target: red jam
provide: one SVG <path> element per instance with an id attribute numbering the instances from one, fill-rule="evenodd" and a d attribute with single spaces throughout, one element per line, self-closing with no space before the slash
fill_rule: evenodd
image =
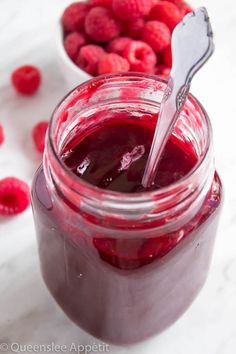
<path id="1" fill-rule="evenodd" d="M 87 133 L 78 141 L 76 146 L 65 153 L 64 162 L 77 176 L 100 188 L 125 193 L 132 193 L 145 191 L 141 184 L 141 182 L 154 134 L 155 126 L 152 121 L 146 120 L 132 120 L 129 114 L 125 114 L 119 115 L 119 119 L 109 121 L 98 127 L 91 132 Z M 197 157 L 189 151 L 185 151 L 179 140 L 172 136 L 167 145 L 160 163 L 155 182 L 151 189 L 153 190 L 167 186 L 177 181 L 188 173 L 193 168 L 197 161 Z"/>
<path id="2" fill-rule="evenodd" d="M 35 175 L 32 191 L 32 199 L 42 273 L 47 287 L 64 312 L 77 324 L 91 334 L 105 341 L 118 344 L 134 343 L 145 339 L 162 331 L 172 324 L 183 314 L 193 301 L 205 282 L 210 264 L 220 211 L 221 197 L 221 181 L 211 164 L 207 187 L 202 182 L 208 173 L 200 169 L 208 164 L 196 168 L 201 150 L 205 145 L 204 114 L 196 103 L 193 110 L 194 116 L 192 133 L 196 131 L 196 139 L 202 139 L 199 145 L 193 138 L 181 139 L 178 133 L 182 129 L 186 130 L 187 123 L 183 121 L 171 138 L 166 146 L 152 190 L 146 193 L 141 185 L 141 181 L 154 132 L 157 118 L 150 113 L 129 114 L 128 109 L 111 113 L 110 119 L 100 119 L 105 116 L 100 112 L 90 120 L 94 123 L 68 139 L 65 143 L 60 145 L 58 157 L 61 161 L 58 168 L 48 143 L 46 150 L 44 164 Z M 57 118 L 65 132 L 70 107 L 76 104 L 78 97 L 72 93 Z M 128 211 L 126 204 L 116 204 L 118 196 L 123 198 L 137 198 Z M 139 205 L 139 197 L 150 195 L 153 207 L 148 210 L 146 204 Z M 108 192 L 112 194 L 112 204 L 108 212 L 104 205 Z M 56 138 L 63 135 L 57 126 L 54 130 Z M 94 91 L 88 98 L 101 88 L 95 81 Z M 187 174 L 192 182 L 183 186 Z M 76 128 L 83 126 L 83 121 L 78 124 Z M 166 192 L 174 186 L 170 195 Z M 141 210 L 136 218 L 135 210 Z M 85 196 L 85 181 L 88 192 Z M 213 161 L 213 156 L 209 156 L 209 161 Z M 132 80 L 129 85 L 136 85 Z M 130 90 L 130 95 L 137 91 Z M 160 204 L 164 207 L 159 212 Z M 185 199 L 181 193 L 186 193 Z"/>

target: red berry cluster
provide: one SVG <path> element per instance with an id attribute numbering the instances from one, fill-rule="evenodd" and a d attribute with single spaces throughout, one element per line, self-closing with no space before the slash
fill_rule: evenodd
<path id="1" fill-rule="evenodd" d="M 16 215 L 23 212 L 30 204 L 30 190 L 28 185 L 23 181 L 15 177 L 8 177 L 0 180 L 0 216 L 9 216 Z M 14 70 L 11 76 L 11 81 L 16 91 L 22 95 L 27 95 L 27 96 L 35 94 L 39 87 L 41 82 L 41 73 L 39 69 L 31 65 L 24 65 Z M 45 136 L 48 126 L 48 122 L 44 121 L 37 124 L 32 131 L 32 136 L 35 147 L 38 152 L 43 153 L 45 141 Z M 3 127 L 0 123 L 0 146 L 4 143 L 4 134 Z"/>
<path id="2" fill-rule="evenodd" d="M 89 0 L 85 2 L 77 2 L 73 3 L 66 8 L 62 16 L 61 20 L 64 32 L 64 47 L 68 55 L 75 64 L 88 73 L 93 76 L 101 74 L 125 71 L 136 71 L 160 75 L 167 78 L 172 63 L 171 50 L 171 33 L 175 27 L 187 13 L 193 10 L 184 0 Z"/>

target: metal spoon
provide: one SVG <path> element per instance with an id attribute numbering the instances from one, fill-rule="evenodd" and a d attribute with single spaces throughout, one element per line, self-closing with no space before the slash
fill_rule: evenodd
<path id="1" fill-rule="evenodd" d="M 173 63 L 169 79 L 160 108 L 159 118 L 157 124 L 154 137 L 142 181 L 142 185 L 146 188 L 153 184 L 162 152 L 172 132 L 188 94 L 191 81 L 196 72 L 201 68 L 214 52 L 213 34 L 207 10 L 203 7 L 191 13 L 187 14 L 184 18 L 176 27 L 172 36 L 172 51 Z"/>

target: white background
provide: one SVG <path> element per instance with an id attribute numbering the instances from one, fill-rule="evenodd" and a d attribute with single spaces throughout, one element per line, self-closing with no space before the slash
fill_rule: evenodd
<path id="1" fill-rule="evenodd" d="M 235 112 L 236 94 L 236 6 L 234 0 L 209 0 L 191 1 L 194 6 L 205 5 L 208 9 L 211 17 L 216 38 L 216 50 L 214 56 L 194 80 L 191 92 L 197 96 L 208 112 L 213 125 L 216 163 L 217 168 L 222 178 L 225 189 L 225 203 L 209 278 L 202 292 L 189 310 L 175 325 L 159 336 L 139 345 L 127 348 L 110 347 L 110 352 L 116 354 L 136 353 L 145 354 L 234 354 L 236 349 L 236 160 L 236 116 Z M 54 30 L 58 15 L 68 1 L 62 0 L 0 0 L 0 121 L 5 128 L 6 141 L 0 149 L 0 178 L 12 175 L 19 177 L 30 183 L 34 172 L 40 161 L 40 156 L 36 154 L 31 139 L 31 130 L 37 121 L 48 119 L 53 109 L 57 103 L 70 88 L 65 83 L 62 74 L 55 63 L 57 58 L 56 41 Z M 31 211 L 30 209 L 22 215 L 8 220 L 0 218 L 0 342 L 10 343 L 15 342 L 22 344 L 45 344 L 53 341 L 58 344 L 70 344 L 74 342 L 82 344 L 90 344 L 94 342 L 93 338 L 83 332 L 68 320 L 54 302 L 43 284 L 39 271 L 36 243 Z M 19 97 L 11 87 L 9 80 L 10 73 L 15 67 L 27 63 L 36 64 L 43 71 L 43 85 L 36 96 L 29 98 Z"/>

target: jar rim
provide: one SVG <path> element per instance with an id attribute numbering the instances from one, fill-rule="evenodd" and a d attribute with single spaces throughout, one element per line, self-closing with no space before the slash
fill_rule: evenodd
<path id="1" fill-rule="evenodd" d="M 83 195 L 89 195 L 88 193 L 92 194 L 93 198 L 102 198 L 108 201 L 122 204 L 127 203 L 147 202 L 154 199 L 156 200 L 164 195 L 170 195 L 178 188 L 182 185 L 190 183 L 192 178 L 199 170 L 208 156 L 210 152 L 212 137 L 212 127 L 207 113 L 201 103 L 190 92 L 187 99 L 195 106 L 199 108 L 204 116 L 206 122 L 207 132 L 207 141 L 204 153 L 201 156 L 194 167 L 183 177 L 169 185 L 156 190 L 150 191 L 131 193 L 124 193 L 103 189 L 93 185 L 75 175 L 63 162 L 60 155 L 57 153 L 54 141 L 53 140 L 53 129 L 54 117 L 64 102 L 72 96 L 74 92 L 78 92 L 81 91 L 87 87 L 100 87 L 99 83 L 101 84 L 109 82 L 109 80 L 114 78 L 141 79 L 147 79 L 162 84 L 167 84 L 167 81 L 154 75 L 138 73 L 134 72 L 135 73 L 119 73 L 102 75 L 91 79 L 81 84 L 74 88 L 66 95 L 63 98 L 58 104 L 54 110 L 51 117 L 47 136 L 47 145 L 52 153 L 56 163 L 65 173 L 77 188 L 73 191 Z"/>

